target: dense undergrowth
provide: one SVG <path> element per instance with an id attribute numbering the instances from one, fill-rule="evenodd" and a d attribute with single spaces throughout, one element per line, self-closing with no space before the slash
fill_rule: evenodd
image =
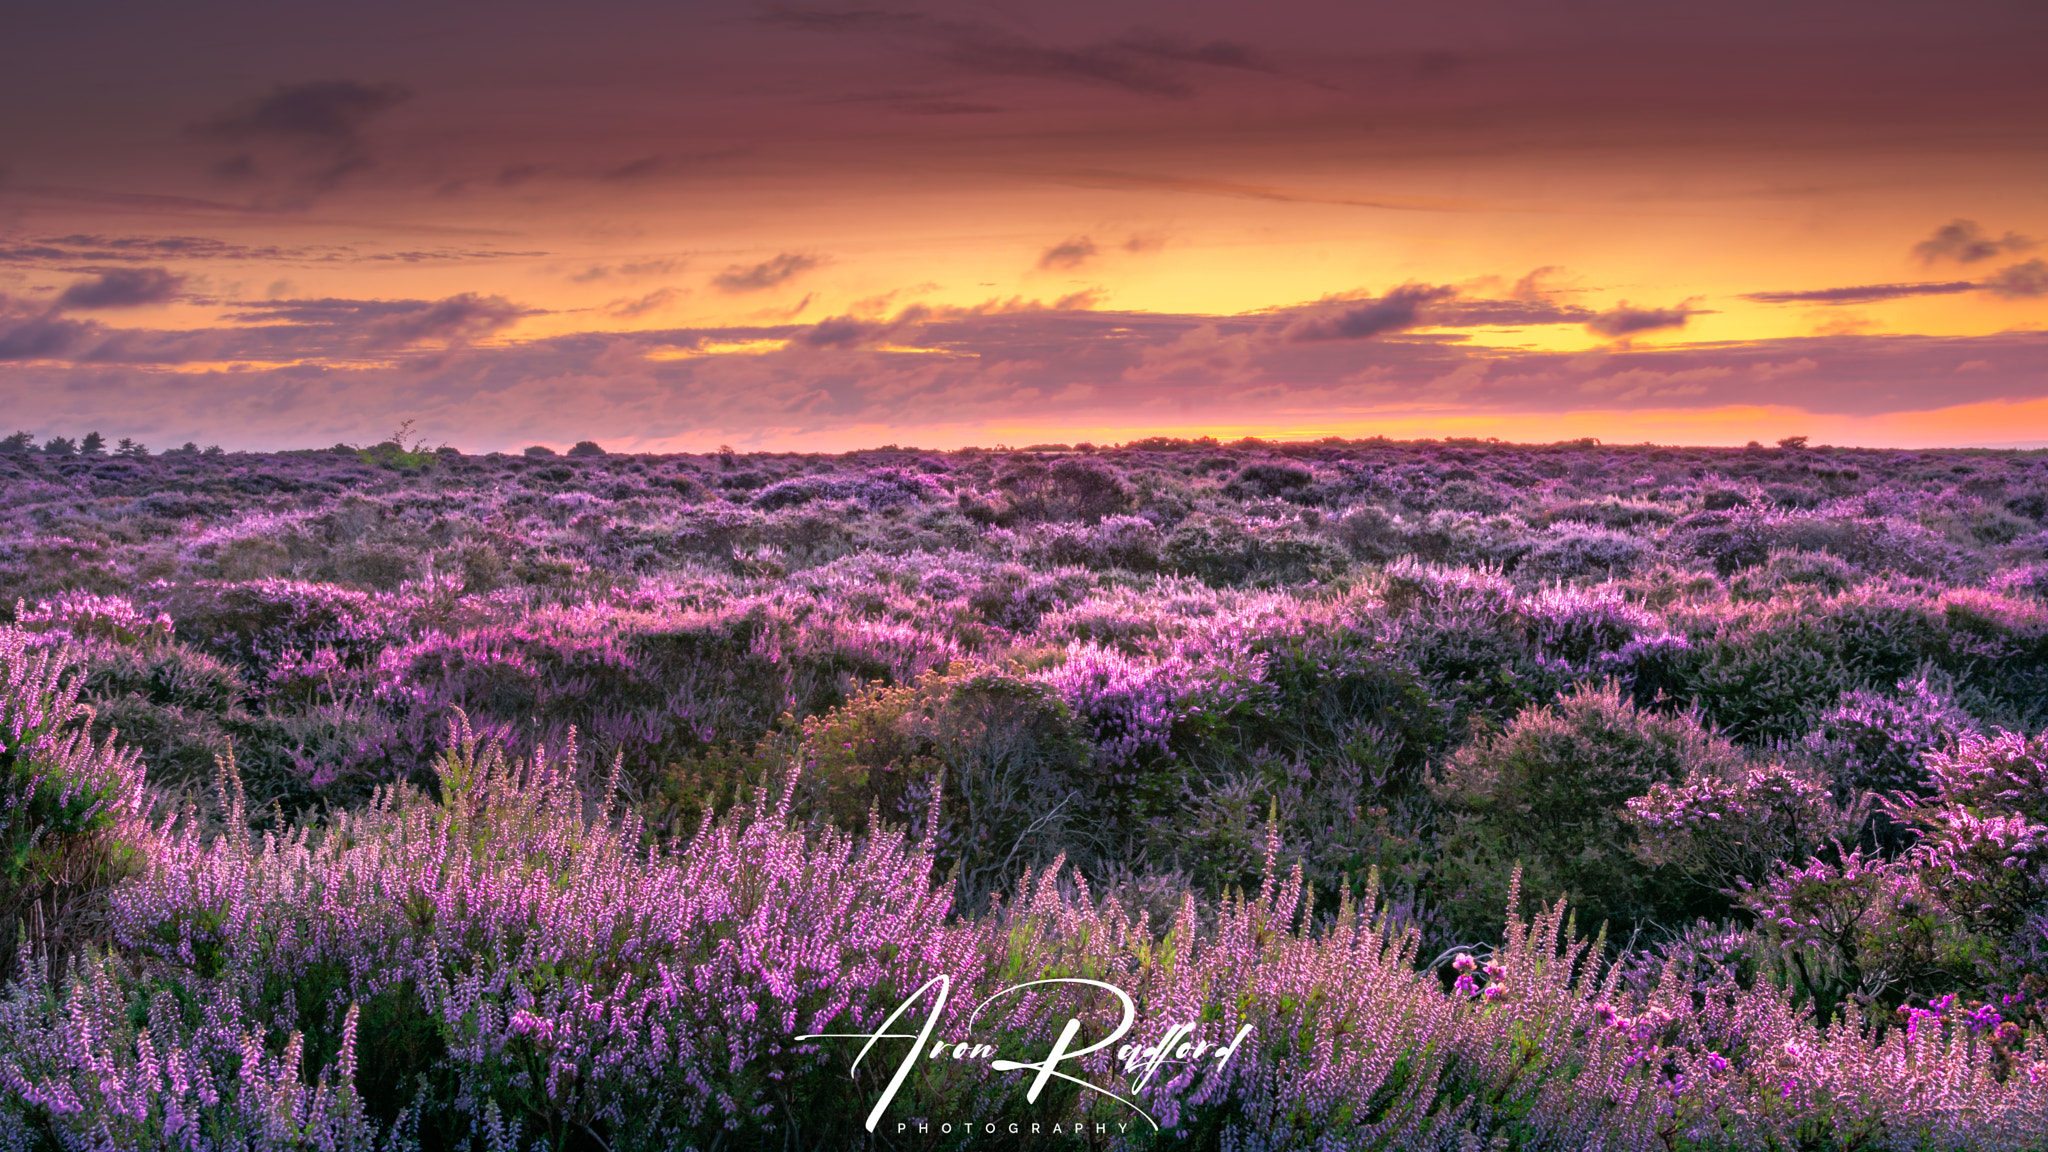
<path id="1" fill-rule="evenodd" d="M 1455 444 L 1150 442 L 1116 449 L 639 457 L 366 452 L 89 457 L 0 452 L 0 617 L 9 987 L 0 1025 L 0 1138 L 27 1146 L 836 1147 L 854 1140 L 893 1063 L 848 1077 L 849 1046 L 794 1035 L 866 1030 L 937 974 L 956 990 L 935 1035 L 969 1039 L 967 1009 L 1008 984 L 1082 975 L 1129 991 L 1146 1041 L 1187 1020 L 1211 1046 L 1253 1028 L 1229 1062 L 1172 1066 L 1138 1091 L 1145 1113 L 1068 1084 L 1027 1106 L 1022 1074 L 933 1064 L 911 1079 L 872 1142 L 949 1148 L 961 1137 L 893 1133 L 895 1122 L 1088 1122 L 1084 1143 L 1221 1147 L 2041 1147 L 2048 1124 L 2048 461 L 2033 454 Z M 1042 1054 L 1068 1011 L 1103 1019 L 1077 986 L 1006 1002 L 971 1028 L 973 1042 Z M 1100 1084 L 1133 1079 L 1104 1052 L 1086 1059 Z"/>

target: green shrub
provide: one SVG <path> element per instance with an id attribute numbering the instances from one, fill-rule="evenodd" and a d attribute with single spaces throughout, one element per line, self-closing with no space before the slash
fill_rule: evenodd
<path id="1" fill-rule="evenodd" d="M 1695 774 L 1735 774 L 1744 760 L 1726 740 L 1710 734 L 1694 716 L 1639 711 L 1614 683 L 1582 687 L 1550 706 L 1526 708 L 1501 732 L 1480 737 L 1452 756 L 1435 788 L 1450 817 L 1438 887 L 1459 923 L 1481 931 L 1506 899 L 1505 880 L 1518 860 L 1523 868 L 1524 896 L 1532 900 L 1567 897 L 1591 919 L 1631 924 L 1687 914 L 1699 896 L 1695 887 L 1669 871 L 1647 869 L 1635 858 L 1636 832 L 1624 818 L 1626 801 Z"/>
<path id="2" fill-rule="evenodd" d="M 1028 520 L 1083 520 L 1091 523 L 1130 509 L 1137 494 L 1117 470 L 1097 460 L 1085 458 L 1063 458 L 1048 465 L 1032 460 L 1012 464 L 996 479 L 996 485 L 1009 495 L 1010 507 L 1017 517 Z"/>
<path id="3" fill-rule="evenodd" d="M 1747 742 L 1796 739 L 1806 733 L 1816 716 L 1858 680 L 1844 659 L 1842 635 L 1824 614 L 1800 603 L 1775 603 L 1767 610 L 1723 616 L 1712 634 L 1697 641 L 1680 675 L 1684 696 L 1698 705 L 1707 720 L 1732 739 Z"/>

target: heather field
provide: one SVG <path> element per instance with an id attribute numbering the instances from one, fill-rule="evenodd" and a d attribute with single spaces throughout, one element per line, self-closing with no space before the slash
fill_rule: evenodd
<path id="1" fill-rule="evenodd" d="M 23 1148 L 842 1149 L 2043 1149 L 2048 1134 L 2048 453 L 1769 447 L 1698 449 L 1570 443 L 1174 441 L 830 455 L 469 454 L 404 442 L 269 454 L 91 448 L 19 435 L 0 442 L 0 956 L 0 1147 Z"/>

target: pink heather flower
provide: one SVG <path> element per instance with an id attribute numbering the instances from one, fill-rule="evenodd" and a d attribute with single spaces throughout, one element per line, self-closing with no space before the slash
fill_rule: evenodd
<path id="1" fill-rule="evenodd" d="M 1988 1004 L 1984 1004 L 1962 1013 L 1962 1019 L 1973 1032 L 1984 1033 L 1994 1032 L 2000 1025 L 2003 1019 L 1998 1011 Z"/>
<path id="2" fill-rule="evenodd" d="M 1478 965 L 1474 957 L 1468 953 L 1459 953 L 1452 963 L 1453 968 L 1462 973 L 1468 973 L 1474 970 Z"/>

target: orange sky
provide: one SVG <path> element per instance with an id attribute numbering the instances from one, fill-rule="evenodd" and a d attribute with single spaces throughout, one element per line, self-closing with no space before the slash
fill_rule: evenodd
<path id="1" fill-rule="evenodd" d="M 357 6 L 287 11 L 237 0 L 168 13 L 136 3 L 38 10 L 0 50 L 0 131 L 0 395 L 20 428 L 256 448 L 371 441 L 402 419 L 471 451 L 594 438 L 614 447 L 949 445 L 1175 434 L 1482 436 L 1726 443 L 1805 432 L 1820 442 L 1916 445 L 2048 442 L 2048 249 L 2048 89 L 2036 59 L 2048 10 L 2019 2 L 1720 5 L 1464 2 L 1437 6 L 1179 3 L 835 5 Z"/>

